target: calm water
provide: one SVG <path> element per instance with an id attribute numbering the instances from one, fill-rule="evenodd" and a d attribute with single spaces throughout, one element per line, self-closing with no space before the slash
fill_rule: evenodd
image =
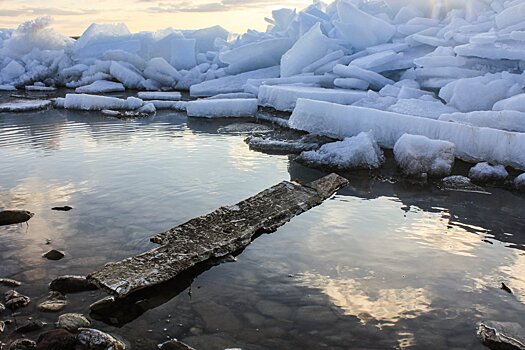
<path id="1" fill-rule="evenodd" d="M 134 349 L 155 349 L 157 344 L 172 336 L 200 349 L 339 349 L 430 348 L 483 349 L 475 334 L 476 324 L 483 320 L 522 322 L 525 318 L 525 196 L 489 187 L 490 195 L 439 191 L 434 185 L 420 186 L 371 179 L 365 172 L 347 173 L 352 183 L 332 199 L 293 220 L 270 235 L 262 235 L 240 254 L 237 262 L 218 265 L 191 278 L 164 286 L 139 302 L 124 306 L 111 318 L 95 321 L 93 326 L 124 338 Z M 0 114 L 0 208 L 24 208 L 37 214 L 27 225 L 0 227 L 0 276 L 14 278 L 24 283 L 19 289 L 34 301 L 20 312 L 53 323 L 58 315 L 37 312 L 35 305 L 47 295 L 47 283 L 62 274 L 87 274 L 105 264 L 154 247 L 149 241 L 150 236 L 226 204 L 232 204 L 282 180 L 297 179 L 308 181 L 324 174 L 292 162 L 287 156 L 251 152 L 243 141 L 245 135 L 221 134 L 216 130 L 233 120 L 214 122 L 187 119 L 183 114 L 163 113 L 150 120 L 124 121 L 105 118 L 95 113 L 79 113 L 53 110 L 22 115 Z M 68 295 L 67 312 L 89 313 L 88 305 L 106 295 L 98 291 Z M 40 256 L 52 248 L 63 250 L 68 254 L 62 261 L 47 261 Z M 50 209 L 63 204 L 75 207 L 71 212 L 57 212 Z M 514 290 L 514 296 L 498 288 L 502 280 Z"/>

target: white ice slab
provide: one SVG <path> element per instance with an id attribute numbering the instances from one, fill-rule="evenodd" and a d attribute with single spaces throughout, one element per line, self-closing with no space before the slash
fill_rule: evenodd
<path id="1" fill-rule="evenodd" d="M 211 96 L 224 93 L 243 92 L 244 90 L 243 86 L 247 83 L 248 79 L 263 79 L 279 77 L 280 71 L 279 65 L 274 67 L 266 68 L 225 77 L 207 81 L 191 86 L 190 91 L 190 95 L 196 97 L 202 97 Z"/>
<path id="2" fill-rule="evenodd" d="M 76 88 L 74 92 L 79 93 L 95 94 L 99 93 L 120 92 L 125 91 L 125 88 L 123 84 L 115 82 L 103 80 L 99 80 L 87 85 Z"/>
<path id="3" fill-rule="evenodd" d="M 444 114 L 439 117 L 439 120 L 444 121 L 461 123 L 481 127 L 485 127 L 510 131 L 525 133 L 525 113 L 517 111 L 505 110 L 503 111 L 477 111 L 466 113 L 460 113 L 460 112 L 449 114 Z"/>
<path id="4" fill-rule="evenodd" d="M 45 109 L 49 107 L 52 103 L 50 100 L 18 100 L 10 102 L 4 103 L 0 103 L 0 112 L 22 112 L 38 110 Z"/>
<path id="5" fill-rule="evenodd" d="M 259 89 L 258 102 L 260 106 L 273 108 L 280 111 L 292 111 L 296 104 L 297 99 L 302 98 L 333 102 L 341 104 L 351 104 L 362 98 L 367 96 L 366 92 L 354 90 L 334 89 L 329 89 L 318 87 L 299 86 L 277 85 L 272 86 L 262 85 Z"/>
<path id="6" fill-rule="evenodd" d="M 183 97 L 182 96 L 180 92 L 160 92 L 154 91 L 150 92 L 146 92 L 140 91 L 142 92 L 138 92 L 137 96 L 142 99 L 145 100 L 162 100 L 175 101 L 179 100 Z"/>
<path id="7" fill-rule="evenodd" d="M 142 107 L 143 101 L 135 97 L 129 97 L 125 100 L 120 98 L 96 95 L 82 94 L 66 94 L 64 104 L 64 108 L 68 109 L 77 110 L 133 110 Z"/>
<path id="8" fill-rule="evenodd" d="M 525 134 L 509 132 L 490 128 L 484 128 L 417 117 L 362 107 L 340 105 L 326 102 L 303 99 L 299 99 L 289 122 L 291 127 L 313 133 L 342 138 L 356 135 L 360 132 L 372 130 L 378 143 L 385 147 L 392 148 L 397 140 L 405 133 L 425 136 L 432 139 L 449 141 L 455 144 L 457 157 L 467 161 L 484 161 L 511 166 L 521 169 L 525 169 Z"/>
<path id="9" fill-rule="evenodd" d="M 216 100 L 203 99 L 187 102 L 186 109 L 188 116 L 193 117 L 215 118 L 226 117 L 241 117 L 254 116 L 257 111 L 257 99 L 230 99 Z"/>

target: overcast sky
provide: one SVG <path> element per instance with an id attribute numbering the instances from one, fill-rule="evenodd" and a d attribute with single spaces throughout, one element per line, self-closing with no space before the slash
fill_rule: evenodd
<path id="1" fill-rule="evenodd" d="M 267 27 L 263 17 L 271 17 L 271 9 L 286 7 L 301 9 L 311 4 L 312 0 L 199 0 L 195 1 L 163 0 L 95 0 L 84 1 L 72 0 L 0 0 L 0 27 L 12 28 L 25 21 L 39 16 L 50 15 L 55 19 L 54 26 L 58 31 L 68 35 L 80 35 L 88 25 L 94 22 L 100 23 L 125 22 L 132 32 L 148 30 L 154 30 L 169 27 L 180 29 L 199 28 L 219 24 L 231 31 L 239 33 L 243 32 L 248 28 L 263 30 Z"/>

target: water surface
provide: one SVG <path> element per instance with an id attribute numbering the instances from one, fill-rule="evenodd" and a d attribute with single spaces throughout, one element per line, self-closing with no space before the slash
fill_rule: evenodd
<path id="1" fill-rule="evenodd" d="M 261 236 L 237 256 L 237 262 L 223 264 L 196 273 L 187 280 L 164 286 L 137 305 L 123 310 L 112 319 L 95 320 L 93 326 L 124 338 L 133 348 L 152 349 L 169 337 L 179 338 L 199 349 L 338 349 L 431 348 L 484 349 L 476 337 L 476 323 L 491 320 L 523 323 L 525 308 L 524 195 L 490 187 L 491 195 L 442 191 L 432 185 L 418 186 L 396 181 L 382 181 L 363 172 L 347 172 L 351 184 L 329 200 L 268 235 Z M 19 289 L 34 301 L 20 313 L 53 322 L 58 315 L 36 312 L 36 303 L 47 296 L 47 283 L 62 274 L 87 274 L 106 264 L 155 247 L 148 238 L 191 218 L 245 198 L 280 181 L 294 179 L 309 181 L 325 174 L 301 166 L 285 155 L 269 155 L 251 151 L 243 141 L 245 135 L 217 133 L 217 129 L 234 120 L 210 121 L 187 119 L 183 114 L 161 113 L 152 119 L 125 121 L 107 118 L 95 113 L 53 110 L 26 114 L 0 114 L 0 208 L 24 208 L 37 214 L 27 224 L 0 228 L 0 276 L 14 278 L 24 283 Z M 88 305 L 106 295 L 101 291 L 68 295 L 67 312 L 89 313 Z M 64 250 L 67 256 L 61 261 L 47 261 L 40 256 L 51 248 Z M 51 211 L 52 206 L 74 206 L 71 212 Z M 503 281 L 516 293 L 512 296 L 499 288 Z"/>

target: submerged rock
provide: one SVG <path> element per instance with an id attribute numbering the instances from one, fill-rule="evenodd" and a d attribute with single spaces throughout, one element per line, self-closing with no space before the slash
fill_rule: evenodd
<path id="1" fill-rule="evenodd" d="M 6 286 L 12 287 L 16 287 L 21 286 L 21 282 L 19 282 L 15 280 L 6 278 L 0 278 L 0 284 Z"/>
<path id="2" fill-rule="evenodd" d="M 59 292 L 55 291 L 51 291 L 49 295 L 47 300 L 41 303 L 37 306 L 40 311 L 47 312 L 55 312 L 59 311 L 64 308 L 67 304 L 66 296 L 63 294 Z"/>
<path id="3" fill-rule="evenodd" d="M 118 340 L 112 336 L 108 334 L 98 330 L 90 328 L 80 328 L 77 337 L 78 342 L 83 345 L 89 350 L 123 350 L 126 348 L 124 343 Z"/>
<path id="4" fill-rule="evenodd" d="M 107 110 L 102 110 L 101 113 L 106 116 L 113 117 L 120 119 L 139 118 L 146 118 L 150 116 L 150 113 L 143 112 L 137 111 L 127 111 Z"/>
<path id="5" fill-rule="evenodd" d="M 26 210 L 3 210 L 5 211 L 0 211 L 0 226 L 6 225 L 17 224 L 21 223 L 26 222 L 31 219 L 34 215 L 34 213 L 32 213 Z"/>
<path id="6" fill-rule="evenodd" d="M 36 342 L 32 340 L 23 338 L 25 339 L 18 339 L 14 341 L 9 345 L 8 350 L 35 350 L 36 348 Z"/>
<path id="7" fill-rule="evenodd" d="M 72 334 L 64 329 L 55 329 L 43 333 L 39 336 L 37 341 L 36 350 L 74 350 L 77 343 L 76 336 Z"/>
<path id="8" fill-rule="evenodd" d="M 488 321 L 480 324 L 478 327 L 478 335 L 484 344 L 491 349 L 498 350 L 525 350 L 525 329 L 520 324 L 511 322 L 502 322 Z"/>
<path id="9" fill-rule="evenodd" d="M 11 290 L 5 293 L 5 306 L 11 310 L 15 310 L 19 308 L 27 306 L 30 302 L 30 298 L 21 294 L 14 290 Z"/>
<path id="10" fill-rule="evenodd" d="M 64 294 L 80 292 L 98 289 L 95 285 L 87 281 L 86 276 L 64 275 L 66 276 L 61 276 L 52 281 L 49 286 L 50 290 L 58 291 Z"/>
<path id="11" fill-rule="evenodd" d="M 64 252 L 53 249 L 42 255 L 49 260 L 58 260 L 62 259 L 65 255 L 65 253 Z"/>
<path id="12" fill-rule="evenodd" d="M 42 329 L 46 326 L 46 323 L 42 321 L 28 318 L 21 322 L 20 322 L 19 326 L 16 328 L 16 332 L 24 334 L 30 332 Z"/>
<path id="13" fill-rule="evenodd" d="M 62 328 L 70 332 L 77 332 L 79 328 L 85 328 L 90 327 L 91 323 L 86 317 L 81 314 L 75 313 L 65 313 L 67 314 L 60 315 L 57 323 L 59 328 Z"/>
<path id="14" fill-rule="evenodd" d="M 159 350 L 196 350 L 186 344 L 175 339 L 172 340 L 170 340 L 158 345 Z"/>
<path id="15" fill-rule="evenodd" d="M 52 210 L 59 211 L 69 211 L 73 209 L 73 207 L 67 206 L 63 206 L 59 207 L 53 207 Z"/>
<path id="16" fill-rule="evenodd" d="M 5 328 L 5 323 L 4 321 L 0 321 L 0 334 L 2 334 L 4 332 Z"/>
<path id="17" fill-rule="evenodd" d="M 243 133 L 265 133 L 270 132 L 274 129 L 272 127 L 267 125 L 254 123 L 234 123 L 217 129 L 218 133 L 238 133 L 236 134 Z"/>

